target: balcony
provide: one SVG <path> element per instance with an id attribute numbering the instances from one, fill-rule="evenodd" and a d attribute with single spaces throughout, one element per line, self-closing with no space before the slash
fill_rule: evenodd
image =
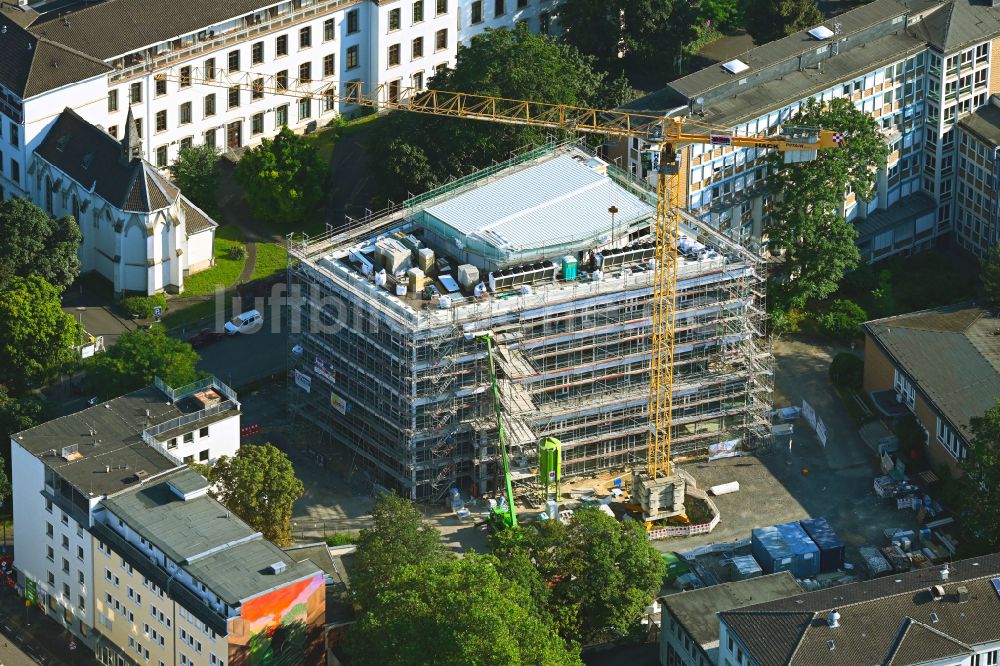
<path id="1" fill-rule="evenodd" d="M 116 60 L 110 64 L 117 70 L 110 75 L 110 83 L 113 84 L 138 77 L 156 70 L 160 70 L 202 54 L 211 53 L 229 46 L 258 36 L 267 34 L 314 17 L 327 14 L 345 6 L 355 4 L 358 0 L 320 0 L 306 7 L 301 7 L 285 14 L 277 15 L 269 14 L 267 20 L 262 20 L 258 15 L 250 14 L 243 17 L 244 26 L 219 35 L 203 32 L 188 38 L 194 42 L 184 46 L 184 40 L 175 40 L 169 44 L 177 46 L 162 54 L 154 54 L 151 49 Z"/>

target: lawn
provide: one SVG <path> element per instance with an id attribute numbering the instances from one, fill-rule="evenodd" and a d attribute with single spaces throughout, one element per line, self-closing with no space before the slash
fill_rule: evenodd
<path id="1" fill-rule="evenodd" d="M 241 274 L 245 264 L 245 258 L 233 259 L 229 257 L 229 253 L 232 248 L 242 244 L 242 234 L 236 226 L 220 226 L 216 231 L 213 253 L 215 260 L 215 266 L 207 270 L 188 276 L 184 284 L 185 289 L 180 298 L 209 295 L 213 293 L 218 286 L 229 287 L 233 285 Z"/>
<path id="2" fill-rule="evenodd" d="M 286 247 L 283 243 L 256 243 L 256 262 L 254 271 L 251 279 L 255 280 L 268 278 L 280 273 L 284 273 L 287 267 L 287 257 L 288 255 Z"/>

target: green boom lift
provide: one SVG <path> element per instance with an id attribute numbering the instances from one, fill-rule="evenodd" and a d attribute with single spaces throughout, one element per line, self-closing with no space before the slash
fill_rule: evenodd
<path id="1" fill-rule="evenodd" d="M 493 352 L 493 342 L 490 334 L 484 334 L 476 337 L 485 343 L 487 350 L 490 378 L 492 383 L 493 401 L 498 430 L 498 444 L 501 455 L 505 484 L 505 502 L 501 502 L 492 510 L 488 519 L 488 526 L 491 531 L 499 531 L 518 527 L 516 513 L 509 461 L 501 415 L 501 405 Z"/>

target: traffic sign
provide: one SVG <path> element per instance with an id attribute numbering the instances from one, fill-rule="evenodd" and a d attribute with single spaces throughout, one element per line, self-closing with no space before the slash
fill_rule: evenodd
<path id="1" fill-rule="evenodd" d="M 25 588 L 25 595 L 26 605 L 31 605 L 31 603 L 35 602 L 37 598 L 36 587 L 36 582 L 32 579 L 26 577 Z"/>
<path id="2" fill-rule="evenodd" d="M 162 306 L 154 306 L 154 316 L 156 319 L 160 319 L 163 310 Z"/>

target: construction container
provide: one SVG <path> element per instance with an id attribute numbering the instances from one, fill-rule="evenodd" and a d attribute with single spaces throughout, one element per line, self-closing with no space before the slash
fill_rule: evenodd
<path id="1" fill-rule="evenodd" d="M 433 249 L 425 247 L 417 250 L 417 256 L 418 266 L 426 275 L 430 273 L 435 263 L 435 254 Z"/>
<path id="2" fill-rule="evenodd" d="M 845 546 L 826 519 L 821 517 L 800 520 L 801 526 L 820 550 L 820 571 L 824 573 L 836 571 L 843 567 L 845 559 Z"/>
<path id="3" fill-rule="evenodd" d="M 456 276 L 458 284 L 465 290 L 470 290 L 480 281 L 479 270 L 476 266 L 469 264 L 458 265 L 456 272 Z"/>
<path id="4" fill-rule="evenodd" d="M 411 251 L 399 241 L 390 238 L 386 238 L 375 243 L 382 264 L 387 271 L 394 274 L 405 270 L 409 268 L 411 260 Z"/>
<path id="5" fill-rule="evenodd" d="M 744 580 L 762 575 L 762 568 L 752 555 L 741 555 L 733 557 L 730 563 L 731 573 L 733 580 Z"/>
<path id="6" fill-rule="evenodd" d="M 806 578 L 815 576 L 819 571 L 819 549 L 797 522 L 782 525 L 753 529 L 751 543 L 752 551 L 764 572 L 769 574 L 788 570 L 797 578 Z"/>
<path id="7" fill-rule="evenodd" d="M 558 493 L 559 486 L 561 479 L 561 444 L 559 440 L 553 437 L 546 437 L 539 442 L 539 468 L 540 482 L 547 494 Z"/>
<path id="8" fill-rule="evenodd" d="M 562 276 L 564 280 L 571 281 L 575 280 L 577 276 L 578 264 L 577 260 L 573 255 L 568 255 L 563 258 L 562 267 Z"/>
<path id="9" fill-rule="evenodd" d="M 424 287 L 426 280 L 424 272 L 419 268 L 414 267 L 409 269 L 407 272 L 408 285 L 410 290 L 414 293 L 419 293 Z"/>

